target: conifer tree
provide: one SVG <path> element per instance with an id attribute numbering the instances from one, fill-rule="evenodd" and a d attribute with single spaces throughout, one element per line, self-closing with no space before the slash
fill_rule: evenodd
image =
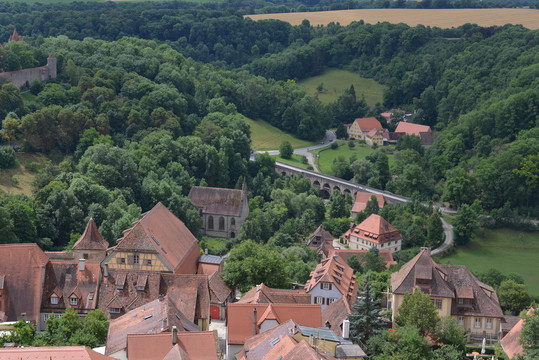
<path id="1" fill-rule="evenodd" d="M 361 288 L 360 296 L 357 298 L 352 307 L 352 314 L 349 315 L 350 327 L 350 334 L 356 343 L 358 340 L 364 343 L 379 330 L 385 327 L 385 324 L 382 318 L 381 313 L 382 308 L 379 300 L 377 300 L 373 290 L 369 281 L 369 277 L 366 276 Z"/>

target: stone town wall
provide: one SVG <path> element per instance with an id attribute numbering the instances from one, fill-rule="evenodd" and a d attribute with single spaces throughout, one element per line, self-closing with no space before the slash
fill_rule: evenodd
<path id="1" fill-rule="evenodd" d="M 9 80 L 16 86 L 20 88 L 25 85 L 30 85 L 36 78 L 41 82 L 54 78 L 56 78 L 57 73 L 56 64 L 56 59 L 49 58 L 46 66 L 15 71 L 7 72 L 0 72 L 0 84 Z"/>

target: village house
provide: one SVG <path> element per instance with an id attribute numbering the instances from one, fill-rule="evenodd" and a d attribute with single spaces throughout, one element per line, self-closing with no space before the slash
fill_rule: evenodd
<path id="1" fill-rule="evenodd" d="M 100 264 L 96 263 L 86 263 L 86 259 L 81 259 L 77 262 L 63 262 L 49 261 L 46 267 L 40 313 L 40 323 L 38 328 L 45 329 L 47 319 L 52 316 L 59 317 L 64 313 L 67 308 L 72 308 L 81 316 L 97 308 L 98 291 L 101 275 Z"/>
<path id="2" fill-rule="evenodd" d="M 207 248 L 205 251 L 206 253 L 201 255 L 198 261 L 198 267 L 197 274 L 203 274 L 210 275 L 216 272 L 221 273 L 224 267 L 224 262 L 225 256 L 209 255 L 207 253 Z"/>
<path id="3" fill-rule="evenodd" d="M 4 313 L 3 317 L 7 321 L 15 321 L 24 320 L 29 321 L 41 331 L 39 318 L 46 268 L 49 259 L 47 255 L 41 250 L 37 244 L 2 244 L 0 247 L 0 253 L 2 256 L 0 263 L 0 313 Z"/>
<path id="4" fill-rule="evenodd" d="M 385 198 L 382 194 L 376 194 L 364 192 L 357 192 L 356 196 L 355 201 L 352 208 L 351 213 L 352 218 L 356 218 L 356 216 L 366 208 L 367 204 L 371 199 L 373 195 L 377 200 L 379 209 L 381 209 L 385 206 L 387 202 Z"/>
<path id="5" fill-rule="evenodd" d="M 240 304 L 234 303 L 228 305 L 227 322 L 227 358 L 232 359 L 234 355 L 242 349 L 246 339 L 278 326 L 289 320 L 292 320 L 297 323 L 306 326 L 321 327 L 321 309 L 319 305 L 299 304 Z"/>
<path id="6" fill-rule="evenodd" d="M 203 332 L 195 331 L 191 332 L 179 331 L 174 326 L 170 332 L 155 334 L 127 334 L 127 358 L 130 360 L 170 360 L 174 359 L 183 360 L 215 360 L 220 359 L 218 350 L 216 346 L 216 336 L 214 332 L 207 331 Z"/>
<path id="7" fill-rule="evenodd" d="M 440 316 L 451 316 L 457 319 L 459 325 L 468 331 L 468 342 L 481 342 L 484 337 L 491 344 L 501 338 L 502 319 L 503 315 L 496 293 L 492 287 L 481 282 L 464 266 L 458 265 L 440 265 L 435 263 L 431 257 L 429 249 L 423 248 L 419 254 L 402 266 L 400 270 L 391 275 L 392 307 L 392 321 L 397 316 L 399 307 L 402 303 L 405 293 L 411 294 L 417 291 L 421 291 L 429 295 Z"/>
<path id="8" fill-rule="evenodd" d="M 395 228 L 379 215 L 375 214 L 371 214 L 370 216 L 352 230 L 349 235 L 349 243 L 350 249 L 357 250 L 368 250 L 373 247 L 379 250 L 389 250 L 393 253 L 401 249 L 402 238 L 398 230 Z"/>
<path id="9" fill-rule="evenodd" d="M 271 288 L 262 283 L 255 286 L 245 294 L 237 303 L 240 304 L 259 304 L 263 303 L 280 304 L 311 304 L 311 295 L 306 293 L 303 289 L 281 289 Z"/>
<path id="10" fill-rule="evenodd" d="M 128 335 L 133 334 L 150 334 L 169 333 L 169 336 L 175 326 L 178 331 L 201 331 L 196 325 L 188 320 L 185 316 L 174 304 L 167 296 L 153 301 L 137 308 L 116 319 L 110 321 L 107 337 L 105 355 L 123 360 L 127 360 L 127 347 Z"/>
<path id="11" fill-rule="evenodd" d="M 398 134 L 399 137 L 405 135 L 411 135 L 418 136 L 421 140 L 422 145 L 427 146 L 432 144 L 434 140 L 434 134 L 429 126 L 412 123 L 409 123 L 404 121 L 400 121 L 397 126 L 395 130 L 395 134 Z"/>
<path id="12" fill-rule="evenodd" d="M 311 304 L 321 305 L 322 311 L 334 301 L 342 297 L 350 304 L 354 303 L 358 287 L 353 269 L 343 261 L 335 257 L 330 257 L 321 261 L 310 275 L 310 279 L 305 283 L 305 292 L 311 295 Z"/>
<path id="13" fill-rule="evenodd" d="M 320 225 L 310 237 L 309 237 L 307 245 L 312 249 L 317 252 L 320 257 L 324 258 L 328 256 L 328 252 L 334 247 L 333 244 L 334 238 L 332 234 L 327 231 Z"/>
<path id="14" fill-rule="evenodd" d="M 372 130 L 378 130 L 382 131 L 383 129 L 379 121 L 374 117 L 370 117 L 368 118 L 359 118 L 355 119 L 353 123 L 348 127 L 348 135 L 350 139 L 365 140 L 366 135 Z"/>
<path id="15" fill-rule="evenodd" d="M 332 302 L 324 311 L 323 309 L 322 316 L 322 324 L 329 329 L 335 332 L 335 335 L 342 336 L 343 332 L 343 328 L 344 320 L 348 320 L 348 316 L 351 312 L 351 308 L 346 299 L 342 297 Z"/>
<path id="16" fill-rule="evenodd" d="M 516 355 L 522 354 L 524 350 L 522 345 L 520 342 L 521 334 L 524 323 L 524 319 L 520 319 L 504 337 L 500 340 L 500 344 L 510 360 L 518 356 Z M 534 311 L 538 311 L 532 307 L 526 314 L 526 316 L 531 316 Z"/>
<path id="17" fill-rule="evenodd" d="M 202 233 L 206 236 L 230 239 L 236 237 L 240 230 L 242 224 L 248 217 L 249 213 L 249 209 L 247 197 L 247 190 L 245 181 L 241 190 L 221 188 L 193 186 L 190 191 L 188 196 L 200 213 L 202 217 Z"/>
<path id="18" fill-rule="evenodd" d="M 384 129 L 385 130 L 372 129 L 366 134 L 364 139 L 366 143 L 366 144 L 371 146 L 375 144 L 379 146 L 383 146 L 387 144 L 389 140 L 389 133 L 388 131 Z"/>
<path id="19" fill-rule="evenodd" d="M 142 270 L 162 272 L 169 272 L 177 274 L 195 274 L 197 270 L 197 264 L 200 253 L 197 240 L 181 220 L 166 208 L 160 201 L 154 208 L 143 214 L 141 219 L 133 223 L 132 227 L 124 231 L 123 237 L 117 241 L 117 245 L 112 249 L 103 262 L 104 267 L 110 269 L 123 269 Z"/>
<path id="20" fill-rule="evenodd" d="M 226 284 L 219 274 L 220 273 L 214 272 L 213 274 L 209 275 L 208 279 L 210 296 L 210 315 L 211 319 L 222 320 L 226 320 L 226 311 L 228 304 L 233 302 L 235 300 L 234 293 Z"/>

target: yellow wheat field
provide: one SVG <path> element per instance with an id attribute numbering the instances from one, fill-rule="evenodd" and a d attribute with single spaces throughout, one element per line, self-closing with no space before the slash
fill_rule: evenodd
<path id="1" fill-rule="evenodd" d="M 304 19 L 309 20 L 311 25 L 326 25 L 331 22 L 337 22 L 343 25 L 347 25 L 354 21 L 364 20 L 365 23 L 375 24 L 379 22 L 404 23 L 413 26 L 420 24 L 427 26 L 445 28 L 457 27 L 467 23 L 477 24 L 481 26 L 487 26 L 511 24 L 520 24 L 529 29 L 539 29 L 539 10 L 529 9 L 508 9 L 378 9 L 344 10 L 317 12 L 289 13 L 245 15 L 253 20 L 272 19 L 279 19 L 298 26 Z"/>

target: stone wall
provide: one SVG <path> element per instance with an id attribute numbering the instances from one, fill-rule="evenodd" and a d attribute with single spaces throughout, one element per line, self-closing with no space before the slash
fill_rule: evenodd
<path id="1" fill-rule="evenodd" d="M 48 59 L 46 66 L 15 71 L 7 72 L 0 72 L 0 83 L 8 81 L 12 82 L 16 86 L 20 88 L 25 85 L 30 85 L 37 78 L 40 82 L 44 82 L 57 76 L 56 59 L 52 53 Z"/>

